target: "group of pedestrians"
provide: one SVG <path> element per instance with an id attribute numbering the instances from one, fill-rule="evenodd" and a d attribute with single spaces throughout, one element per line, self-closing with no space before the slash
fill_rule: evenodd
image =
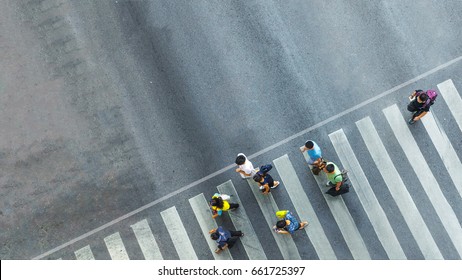
<path id="1" fill-rule="evenodd" d="M 306 153 L 307 157 L 307 161 L 313 174 L 317 176 L 323 171 L 327 177 L 326 187 L 330 187 L 325 193 L 333 196 L 337 196 L 349 192 L 351 185 L 348 178 L 346 170 L 341 170 L 335 163 L 325 160 L 321 149 L 317 143 L 312 140 L 308 140 L 300 149 L 301 153 Z M 280 182 L 273 179 L 269 172 L 272 168 L 271 164 L 264 165 L 259 168 L 254 168 L 253 164 L 243 153 L 239 153 L 235 161 L 237 167 L 235 171 L 244 179 L 252 179 L 258 183 L 261 192 L 265 195 L 269 194 L 271 190 L 279 186 Z M 414 113 L 407 123 L 412 125 L 428 113 L 438 94 L 435 90 L 415 90 L 409 97 L 410 102 L 407 107 L 408 111 Z M 301 222 L 288 210 L 281 210 L 276 212 L 276 217 L 279 219 L 273 229 L 279 234 L 294 234 L 295 231 L 305 228 L 309 223 L 305 221 Z M 215 252 L 219 253 L 225 249 L 232 247 L 239 237 L 245 236 L 241 231 L 230 231 L 220 226 L 210 231 L 211 238 L 217 242 L 218 246 Z M 220 216 L 224 212 L 237 209 L 240 204 L 229 202 L 231 196 L 224 194 L 215 193 L 212 197 L 210 204 L 212 210 L 213 218 Z"/>

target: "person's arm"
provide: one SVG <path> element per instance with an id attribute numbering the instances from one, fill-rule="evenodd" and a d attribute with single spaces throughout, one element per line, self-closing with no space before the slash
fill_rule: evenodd
<path id="1" fill-rule="evenodd" d="M 213 229 L 212 228 L 209 232 L 209 234 L 211 234 L 217 231 L 217 228 Z"/>
<path id="2" fill-rule="evenodd" d="M 268 194 L 270 192 L 270 188 L 268 184 L 268 183 L 264 184 L 263 186 L 265 189 L 263 193 L 264 194 Z"/>
<path id="3" fill-rule="evenodd" d="M 226 245 L 220 246 L 215 250 L 215 253 L 219 254 L 224 250 L 227 248 L 228 248 L 228 244 L 224 244 Z"/>
<path id="4" fill-rule="evenodd" d="M 427 114 L 427 111 L 423 111 L 420 115 L 414 118 L 414 121 L 417 121 Z"/>
<path id="5" fill-rule="evenodd" d="M 340 182 L 337 182 L 336 184 L 336 188 L 335 186 L 336 191 L 339 191 L 342 184 L 341 180 Z"/>

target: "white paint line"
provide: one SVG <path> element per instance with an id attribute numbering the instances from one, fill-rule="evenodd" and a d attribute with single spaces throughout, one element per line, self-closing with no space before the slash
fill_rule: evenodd
<path id="1" fill-rule="evenodd" d="M 161 212 L 161 216 L 168 231 L 175 248 L 178 254 L 180 260 L 196 260 L 198 259 L 190 240 L 186 230 L 177 211 L 175 206 L 174 206 Z"/>
<path id="2" fill-rule="evenodd" d="M 209 231 L 218 227 L 217 222 L 212 218 L 212 214 L 210 208 L 206 199 L 202 193 L 188 200 L 196 217 L 200 226 L 203 235 L 215 260 L 233 260 L 229 249 L 227 249 L 218 254 L 214 252 L 217 247 L 217 242 L 211 239 L 210 236 Z"/>
<path id="3" fill-rule="evenodd" d="M 86 246 L 74 252 L 75 255 L 77 260 L 95 260 L 94 256 L 91 249 L 89 245 Z"/>
<path id="4" fill-rule="evenodd" d="M 308 221 L 309 225 L 305 229 L 318 256 L 322 260 L 336 260 L 337 258 L 333 249 L 310 202 L 292 165 L 287 154 L 274 160 L 274 164 L 280 176 L 284 186 L 295 208 L 295 211 L 302 221 Z"/>
<path id="5" fill-rule="evenodd" d="M 104 238 L 105 243 L 112 260 L 129 260 L 129 257 L 127 253 L 119 232 L 117 232 Z"/>
<path id="6" fill-rule="evenodd" d="M 239 208 L 234 211 L 228 211 L 230 217 L 236 230 L 240 230 L 246 235 L 240 239 L 245 249 L 250 260 L 266 260 L 267 258 L 262 246 L 247 215 L 244 206 L 243 206 L 231 180 L 230 180 L 222 184 L 217 187 L 220 193 L 227 194 L 231 196 L 230 202 L 239 203 Z"/>
<path id="7" fill-rule="evenodd" d="M 282 209 L 278 207 L 274 199 L 270 193 L 265 195 L 260 192 L 258 184 L 251 179 L 246 179 L 254 195 L 266 221 L 270 230 L 271 231 L 280 251 L 282 255 L 284 260 L 301 260 L 297 247 L 290 234 L 280 234 L 276 233 L 273 229 L 277 221 L 276 212 L 280 210 L 292 210 L 290 209 Z M 297 232 L 297 231 L 293 234 L 302 234 L 302 232 Z M 278 191 L 278 189 L 275 189 L 271 191 Z M 283 187 L 282 185 L 277 188 Z"/>
<path id="8" fill-rule="evenodd" d="M 423 124 L 427 131 L 441 158 L 455 186 L 458 191 L 460 196 L 462 197 L 462 164 L 455 150 L 442 127 L 434 115 L 430 111 L 422 120 Z M 462 113 L 462 106 L 460 110 Z"/>
<path id="9" fill-rule="evenodd" d="M 349 248 L 352 255 L 354 259 L 365 260 L 370 260 L 371 258 L 366 246 L 347 207 L 344 202 L 342 195 L 334 197 L 324 193 L 329 189 L 324 185 L 327 181 L 326 177 L 324 172 L 320 172 L 319 176 L 313 175 L 327 203 L 338 226 L 346 243 Z M 302 153 L 306 161 L 307 159 L 307 153 Z M 344 195 L 349 195 L 348 193 Z"/>
<path id="10" fill-rule="evenodd" d="M 461 131 L 462 131 L 462 99 L 459 94 L 456 88 L 451 79 L 437 85 L 441 95 L 444 99 Z M 438 103 L 434 103 L 436 104 L 432 106 L 434 106 Z M 438 102 L 438 100 L 435 101 Z"/>
<path id="11" fill-rule="evenodd" d="M 251 159 L 254 158 L 289 142 L 309 132 L 319 128 L 348 114 L 374 102 L 415 82 L 441 70 L 454 64 L 462 60 L 462 56 L 459 56 L 414 78 L 392 88 L 367 100 L 360 103 L 338 114 L 332 116 L 318 123 L 289 137 L 253 154 L 247 158 Z M 206 181 L 235 167 L 235 164 L 231 164 L 213 173 L 191 183 L 145 205 L 107 223 L 99 227 L 84 234 L 33 258 L 34 260 L 43 258 L 96 233 L 105 229 L 121 221 L 152 207 L 176 195 L 192 188 Z"/>
<path id="12" fill-rule="evenodd" d="M 442 223 L 460 256 L 462 257 L 462 228 L 454 211 L 444 196 L 438 183 L 419 148 L 416 141 L 412 135 L 408 124 L 401 114 L 396 104 L 384 109 L 382 109 L 398 141 L 417 175 L 417 177 L 426 193 Z"/>
<path id="13" fill-rule="evenodd" d="M 370 118 L 368 117 L 355 122 L 373 159 L 387 186 L 402 215 L 422 253 L 425 259 L 443 259 L 443 258 L 429 230 L 404 184 L 377 132 Z"/>
<path id="14" fill-rule="evenodd" d="M 146 260 L 162 260 L 163 258 L 161 254 L 160 250 L 154 236 L 147 220 L 144 219 L 130 226 L 134 233 L 143 254 Z"/>
<path id="15" fill-rule="evenodd" d="M 389 258 L 395 260 L 405 260 L 407 258 L 391 226 L 385 213 L 380 205 L 364 172 L 348 141 L 343 129 L 340 129 L 328 135 L 342 163 L 343 167 L 349 171 L 348 176 L 361 203 L 381 243 Z"/>

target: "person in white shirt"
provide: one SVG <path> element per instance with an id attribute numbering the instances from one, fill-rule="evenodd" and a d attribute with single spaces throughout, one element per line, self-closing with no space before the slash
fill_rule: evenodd
<path id="1" fill-rule="evenodd" d="M 240 174 L 243 179 L 246 179 L 251 178 L 255 175 L 258 170 L 256 170 L 253 166 L 253 165 L 246 157 L 243 153 L 239 153 L 236 158 L 235 162 L 238 166 L 238 167 L 235 171 Z"/>

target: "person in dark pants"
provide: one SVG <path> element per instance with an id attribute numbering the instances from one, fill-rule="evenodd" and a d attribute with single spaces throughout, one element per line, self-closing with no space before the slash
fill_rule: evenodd
<path id="1" fill-rule="evenodd" d="M 235 243 L 239 237 L 243 237 L 244 235 L 245 234 L 240 231 L 231 231 L 224 228 L 220 226 L 217 228 L 209 231 L 211 238 L 212 239 L 216 241 L 218 245 L 217 250 L 216 248 L 215 253 L 219 254 L 224 250 L 228 248 L 232 248 Z"/>
<path id="2" fill-rule="evenodd" d="M 264 193 L 262 194 L 267 194 L 271 191 L 269 190 L 275 188 L 280 184 L 279 181 L 275 181 L 268 173 L 263 173 L 259 171 L 258 173 L 253 176 L 254 181 L 258 183 L 260 187 L 260 190 Z"/>
<path id="3" fill-rule="evenodd" d="M 413 124 L 417 121 L 419 120 L 429 112 L 431 104 L 432 105 L 433 105 L 433 101 L 428 99 L 430 98 L 429 97 L 426 92 L 425 92 L 421 90 L 417 90 L 413 92 L 409 98 L 410 102 L 407 107 L 408 111 L 414 113 L 410 120 L 407 122 L 412 125 Z"/>

